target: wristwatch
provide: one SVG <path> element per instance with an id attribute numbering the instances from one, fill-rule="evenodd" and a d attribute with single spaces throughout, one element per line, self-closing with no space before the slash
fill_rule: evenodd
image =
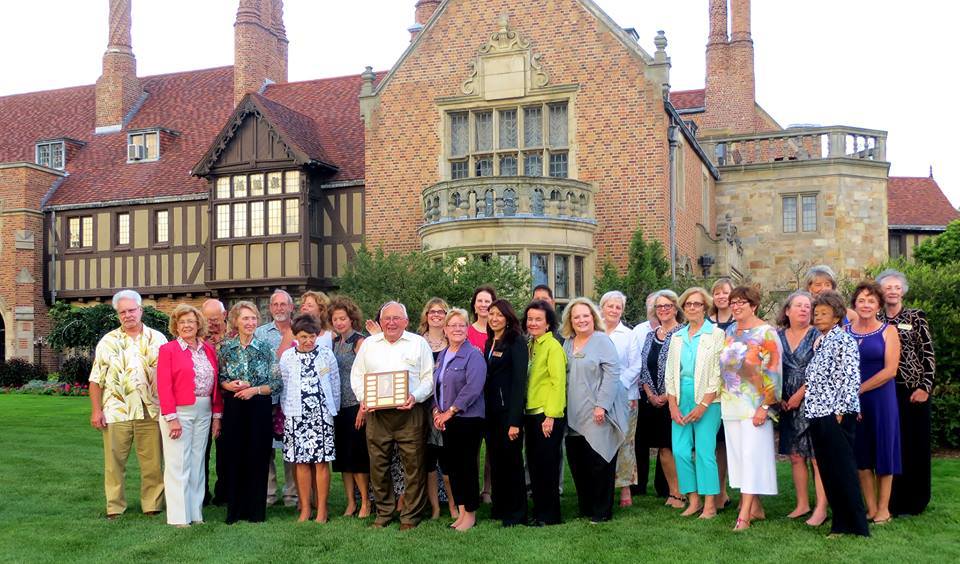
<path id="1" fill-rule="evenodd" d="M 766 404 L 762 404 L 760 407 L 766 411 L 769 411 L 770 407 L 770 406 Z"/>

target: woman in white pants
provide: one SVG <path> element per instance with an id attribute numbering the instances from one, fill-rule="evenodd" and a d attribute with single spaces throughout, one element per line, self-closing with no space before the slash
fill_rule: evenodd
<path id="1" fill-rule="evenodd" d="M 772 407 L 778 405 L 781 399 L 782 371 L 781 344 L 775 329 L 758 318 L 756 314 L 760 301 L 760 293 L 753 287 L 739 286 L 730 293 L 729 302 L 735 323 L 727 329 L 724 347 L 720 356 L 722 379 L 720 394 L 728 462 L 729 485 L 742 491 L 741 504 L 734 531 L 750 528 L 751 519 L 764 519 L 764 514 L 758 495 L 775 495 L 777 490 Z"/>
<path id="2" fill-rule="evenodd" d="M 204 457 L 211 430 L 214 437 L 219 435 L 223 405 L 217 384 L 217 360 L 213 346 L 201 339 L 206 333 L 206 322 L 200 311 L 186 303 L 176 307 L 170 319 L 170 332 L 178 338 L 160 347 L 157 365 L 157 387 L 161 413 L 160 425 L 163 443 L 164 467 L 164 481 L 168 523 L 178 527 L 187 527 L 192 523 L 203 523 L 202 506 L 204 495 Z"/>

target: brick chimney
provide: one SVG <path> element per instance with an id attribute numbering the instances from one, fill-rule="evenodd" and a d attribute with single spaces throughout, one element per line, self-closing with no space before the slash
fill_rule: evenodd
<path id="1" fill-rule="evenodd" d="M 441 3 L 441 0 L 418 0 L 415 5 L 415 23 L 407 29 L 411 34 L 411 43 L 417 36 L 429 20 Z"/>
<path id="2" fill-rule="evenodd" d="M 755 133 L 762 127 L 756 110 L 755 95 L 754 51 L 750 30 L 750 0 L 709 0 L 710 32 L 706 49 L 706 79 L 705 100 L 706 110 L 703 121 L 703 128 L 726 131 L 732 133 Z M 728 1 L 730 10 L 731 32 L 728 40 L 727 33 Z"/>
<path id="3" fill-rule="evenodd" d="M 132 50 L 131 31 L 131 0 L 109 0 L 109 28 L 108 45 L 102 61 L 102 74 L 96 83 L 96 116 L 95 125 L 97 134 L 120 130 L 141 98 L 144 92 L 136 73 L 136 61 Z"/>
<path id="4" fill-rule="evenodd" d="M 283 83 L 287 81 L 287 52 L 288 42 L 283 24 L 282 0 L 240 0 L 235 23 L 234 99 L 236 105 L 247 93 L 261 91 L 266 82 Z"/>

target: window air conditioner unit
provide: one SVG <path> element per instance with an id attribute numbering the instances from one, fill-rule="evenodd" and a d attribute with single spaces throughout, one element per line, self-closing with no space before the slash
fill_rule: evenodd
<path id="1" fill-rule="evenodd" d="M 140 144 L 128 144 L 127 148 L 128 152 L 128 161 L 132 161 L 141 160 L 145 158 L 145 146 Z"/>

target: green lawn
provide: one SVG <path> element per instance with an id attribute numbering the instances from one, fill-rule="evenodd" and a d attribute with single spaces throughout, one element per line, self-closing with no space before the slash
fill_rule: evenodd
<path id="1" fill-rule="evenodd" d="M 583 519 L 571 519 L 564 525 L 539 529 L 520 527 L 505 529 L 488 519 L 484 507 L 478 527 L 462 535 L 448 529 L 449 519 L 423 523 L 416 531 L 401 533 L 395 528 L 375 531 L 356 519 L 337 517 L 325 525 L 296 523 L 293 508 L 271 507 L 267 523 L 224 525 L 224 508 L 205 509 L 206 524 L 181 530 L 165 525 L 164 517 L 146 517 L 138 513 L 138 476 L 135 456 L 131 457 L 128 479 L 128 513 L 115 523 L 103 520 L 102 455 L 99 434 L 88 425 L 88 399 L 0 394 L 0 562 L 95 561 L 121 563 L 215 561 L 247 562 L 316 561 L 340 562 L 489 561 L 586 562 L 682 561 L 821 562 L 960 561 L 960 459 L 934 460 L 934 500 L 923 517 L 898 519 L 883 527 L 874 527 L 872 539 L 826 539 L 827 526 L 814 530 L 783 517 L 794 505 L 788 465 L 780 464 L 781 497 L 766 500 L 767 520 L 738 535 L 730 532 L 736 514 L 729 510 L 710 522 L 683 518 L 652 497 L 636 498 L 634 507 L 616 511 L 613 522 L 592 527 Z M 331 495 L 331 515 L 338 515 L 344 506 L 341 483 L 335 478 Z M 575 494 L 568 475 L 563 502 L 565 515 L 574 515 Z"/>

